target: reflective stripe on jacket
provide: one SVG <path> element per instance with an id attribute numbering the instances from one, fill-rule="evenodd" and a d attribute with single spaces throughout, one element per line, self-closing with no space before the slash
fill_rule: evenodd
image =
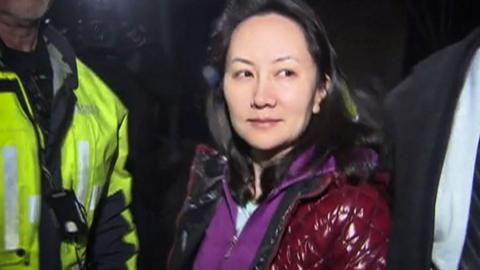
<path id="1" fill-rule="evenodd" d="M 135 269 L 136 260 L 137 240 L 131 215 L 128 208 L 131 200 L 131 175 L 124 169 L 128 151 L 127 138 L 127 110 L 107 85 L 102 82 L 94 73 L 79 60 L 74 57 L 72 63 L 64 63 L 65 58 L 55 42 L 58 37 L 47 27 L 45 35 L 54 73 L 53 87 L 57 93 L 52 106 L 60 107 L 64 105 L 58 95 L 72 93 L 74 107 L 66 132 L 59 137 L 61 156 L 57 162 L 63 188 L 73 190 L 86 212 L 87 222 L 90 229 L 89 239 L 96 239 L 95 243 L 89 242 L 88 249 L 89 264 L 97 269 L 121 264 L 127 269 Z M 0 257 L 0 269 L 16 270 L 41 269 L 40 249 L 50 248 L 48 243 L 40 243 L 40 219 L 52 217 L 41 216 L 42 192 L 42 179 L 41 152 L 50 141 L 46 142 L 40 128 L 36 122 L 29 99 L 19 76 L 6 68 L 0 68 L 0 186 Z M 85 256 L 87 245 L 61 242 L 59 258 L 63 269 L 74 269 Z M 107 222 L 115 222 L 116 229 L 101 230 L 96 228 L 109 228 Z M 123 253 L 114 259 L 105 254 L 117 252 Z M 74 78 L 73 83 L 66 83 L 69 76 Z M 126 247 L 114 247 L 119 242 Z M 54 119 L 55 107 L 52 111 L 52 122 Z M 109 251 L 102 247 L 110 245 Z M 60 134 L 48 134 L 54 137 Z M 102 211 L 94 211 L 100 207 Z M 117 259 L 125 258 L 122 262 Z"/>

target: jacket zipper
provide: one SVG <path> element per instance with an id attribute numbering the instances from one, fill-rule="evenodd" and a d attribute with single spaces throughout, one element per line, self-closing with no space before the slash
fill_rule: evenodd
<path id="1" fill-rule="evenodd" d="M 253 216 L 258 215 L 257 213 L 257 209 L 255 209 L 249 216 L 247 221 L 243 228 L 240 232 L 237 232 L 235 228 L 235 232 L 236 231 L 231 240 L 230 241 L 229 246 L 226 253 L 225 252 L 224 258 L 225 260 L 229 258 L 231 255 L 243 231 L 243 229 L 247 227 L 250 222 L 251 224 L 251 218 L 252 220 Z"/>
<path id="2" fill-rule="evenodd" d="M 38 118 L 33 108 L 29 98 L 23 85 L 20 78 L 16 74 L 16 80 L 23 98 L 27 107 L 27 112 L 30 117 L 28 117 L 34 128 L 36 135 L 37 141 L 39 144 L 39 150 L 38 155 L 41 167 L 42 172 L 41 177 L 46 177 L 47 183 L 50 188 L 54 188 L 53 181 L 53 177 L 49 169 L 46 167 L 45 154 L 43 151 L 46 151 L 46 143 L 45 136 L 42 129 L 39 125 L 37 120 Z"/>
<path id="3" fill-rule="evenodd" d="M 45 155 L 41 152 L 46 150 L 46 143 L 44 134 L 40 126 L 38 125 L 37 116 L 32 106 L 29 98 L 25 91 L 25 89 L 19 77 L 17 75 L 17 82 L 19 86 L 21 93 L 27 107 L 27 113 L 31 116 L 28 117 L 34 128 L 39 148 L 38 154 L 42 172 L 41 177 L 47 177 L 47 182 L 51 187 L 53 178 L 51 173 L 45 165 L 45 159 L 44 161 Z"/>
<path id="4" fill-rule="evenodd" d="M 45 138 L 43 133 L 40 127 L 37 122 L 37 117 L 33 109 L 32 105 L 21 80 L 19 76 L 15 74 L 15 78 L 18 85 L 20 91 L 21 97 L 18 97 L 23 99 L 27 107 L 27 109 L 26 113 L 31 117 L 28 117 L 34 128 L 37 136 L 37 140 L 39 143 L 40 149 L 45 149 L 46 145 Z"/>
<path id="5" fill-rule="evenodd" d="M 239 236 L 235 235 L 231 238 L 233 239 L 230 241 L 229 247 L 227 251 L 224 256 L 224 259 L 228 259 L 231 256 L 232 252 L 238 241 Z"/>

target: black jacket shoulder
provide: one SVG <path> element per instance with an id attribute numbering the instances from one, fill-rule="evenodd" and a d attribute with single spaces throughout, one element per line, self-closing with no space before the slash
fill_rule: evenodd
<path id="1" fill-rule="evenodd" d="M 435 202 L 441 170 L 447 146 L 457 101 L 460 94 L 471 59 L 479 47 L 480 43 L 480 28 L 476 28 L 468 37 L 461 41 L 435 53 L 415 67 L 407 78 L 388 94 L 384 104 L 385 126 L 386 132 L 392 142 L 393 177 L 393 227 L 389 246 L 388 269 L 393 270 L 407 269 L 412 270 L 431 269 L 431 255 L 433 243 Z"/>

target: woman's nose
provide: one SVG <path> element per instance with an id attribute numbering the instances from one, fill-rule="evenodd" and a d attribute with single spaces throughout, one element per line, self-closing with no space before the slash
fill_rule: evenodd
<path id="1" fill-rule="evenodd" d="M 261 79 L 257 84 L 253 94 L 252 101 L 250 105 L 251 108 L 261 109 L 264 108 L 271 108 L 275 107 L 277 102 L 275 96 L 273 83 L 268 79 Z"/>

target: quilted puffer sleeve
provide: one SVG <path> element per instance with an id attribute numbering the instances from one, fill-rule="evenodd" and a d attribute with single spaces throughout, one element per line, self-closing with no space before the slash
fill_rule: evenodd
<path id="1" fill-rule="evenodd" d="M 271 269 L 320 269 L 343 270 L 348 269 L 363 270 L 377 270 L 386 269 L 386 261 L 388 238 L 390 230 L 390 213 L 387 195 L 384 187 L 376 186 L 369 184 L 350 185 L 345 183 L 338 186 L 330 187 L 326 193 L 318 198 L 306 201 L 300 204 L 290 220 L 280 244 L 279 249 L 271 265 Z"/>

